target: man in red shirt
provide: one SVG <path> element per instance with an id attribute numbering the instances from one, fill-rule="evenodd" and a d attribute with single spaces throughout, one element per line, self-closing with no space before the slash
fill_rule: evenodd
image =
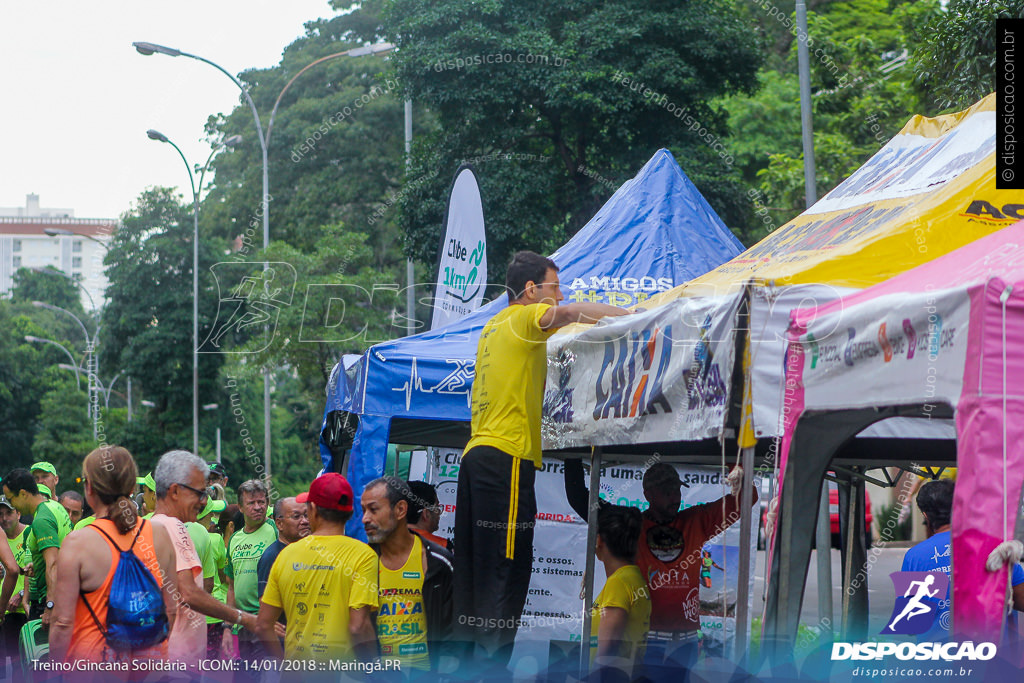
<path id="1" fill-rule="evenodd" d="M 655 463 L 643 475 L 643 488 L 649 507 L 643 514 L 642 527 L 636 562 L 646 579 L 652 604 L 646 661 L 649 674 L 656 674 L 659 668 L 689 668 L 695 659 L 699 621 L 699 579 L 702 549 L 705 543 L 740 519 L 739 509 L 742 468 L 735 467 L 726 478 L 732 492 L 718 500 L 680 510 L 682 483 L 674 467 L 666 463 Z M 565 461 L 565 485 L 568 501 L 580 517 L 587 521 L 588 494 L 584 483 L 582 462 L 579 458 Z M 757 493 L 754 487 L 753 501 L 757 501 Z M 602 500 L 599 505 L 610 505 Z"/>

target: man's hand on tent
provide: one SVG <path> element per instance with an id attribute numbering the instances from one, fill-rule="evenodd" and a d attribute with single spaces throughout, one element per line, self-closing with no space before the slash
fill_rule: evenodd
<path id="1" fill-rule="evenodd" d="M 986 569 L 990 572 L 996 572 L 1006 566 L 1018 563 L 1024 554 L 1024 545 L 1019 541 L 1014 539 L 1009 541 L 1002 542 L 992 550 L 986 562 Z"/>

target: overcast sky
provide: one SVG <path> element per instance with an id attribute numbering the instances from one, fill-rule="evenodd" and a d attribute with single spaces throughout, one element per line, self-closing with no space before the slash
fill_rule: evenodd
<path id="1" fill-rule="evenodd" d="M 130 45 L 134 41 L 154 42 L 203 56 L 235 75 L 250 68 L 276 66 L 285 47 L 304 32 L 303 22 L 334 15 L 326 0 L 181 0 L 157 2 L 150 0 L 101 0 L 97 2 L 58 0 L 19 2 L 11 0 L 0 3 L 0 207 L 24 206 L 26 193 L 38 193 L 43 207 L 71 208 L 79 218 L 118 217 L 147 185 L 169 185 L 190 192 L 185 165 L 170 146 L 147 139 L 145 131 L 154 127 L 179 145 L 192 165 L 204 163 L 211 148 L 202 142 L 204 124 L 210 114 L 230 111 L 239 101 L 239 90 L 227 77 L 209 65 L 185 57 L 142 56 Z"/>

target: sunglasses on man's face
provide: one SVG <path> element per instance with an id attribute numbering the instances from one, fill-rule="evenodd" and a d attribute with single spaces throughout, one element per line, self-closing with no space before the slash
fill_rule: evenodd
<path id="1" fill-rule="evenodd" d="M 178 485 L 193 492 L 198 496 L 200 503 L 206 501 L 209 497 L 208 491 L 204 490 L 200 490 L 187 485 L 180 482 Z"/>

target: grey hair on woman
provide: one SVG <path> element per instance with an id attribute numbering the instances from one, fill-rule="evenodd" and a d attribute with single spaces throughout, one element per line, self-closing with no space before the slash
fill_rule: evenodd
<path id="1" fill-rule="evenodd" d="M 205 461 L 190 452 L 183 450 L 172 450 L 161 456 L 153 473 L 156 486 L 156 494 L 158 499 L 165 498 L 172 484 L 185 484 L 189 478 L 193 470 L 199 470 L 205 481 L 209 474 L 209 467 Z"/>

